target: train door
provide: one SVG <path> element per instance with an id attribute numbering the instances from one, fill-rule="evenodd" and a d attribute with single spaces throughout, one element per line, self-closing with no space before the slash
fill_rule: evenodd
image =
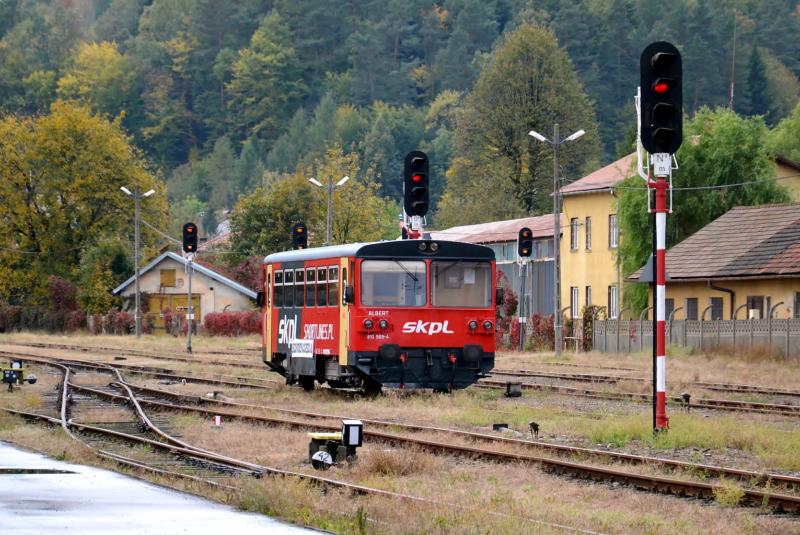
<path id="1" fill-rule="evenodd" d="M 265 305 L 262 314 L 262 344 L 264 348 L 264 362 L 271 362 L 273 358 L 272 331 L 273 282 L 272 280 L 273 272 L 273 265 L 267 265 L 265 269 L 265 279 L 264 283 L 265 297 Z"/>

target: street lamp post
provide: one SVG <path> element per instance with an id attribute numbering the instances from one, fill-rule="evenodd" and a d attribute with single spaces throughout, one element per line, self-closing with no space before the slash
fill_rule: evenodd
<path id="1" fill-rule="evenodd" d="M 314 178 L 310 178 L 309 181 L 314 185 L 322 188 L 326 190 L 328 194 L 327 219 L 327 245 L 331 245 L 332 239 L 332 196 L 333 190 L 345 184 L 349 180 L 348 176 L 343 177 L 339 182 L 334 185 L 333 186 L 331 177 L 329 175 L 327 187 Z"/>
<path id="2" fill-rule="evenodd" d="M 141 338 L 141 314 L 140 291 L 140 258 L 139 246 L 140 238 L 140 215 L 139 200 L 144 197 L 147 197 L 155 193 L 155 190 L 151 190 L 143 194 L 139 194 L 138 184 L 135 188 L 135 193 L 131 193 L 131 191 L 124 187 L 119 188 L 126 194 L 134 197 L 135 201 L 135 308 L 135 323 L 136 337 Z"/>
<path id="3" fill-rule="evenodd" d="M 550 143 L 554 148 L 553 194 L 554 218 L 554 298 L 555 302 L 554 311 L 554 322 L 555 354 L 561 354 L 563 342 L 562 337 L 561 291 L 560 258 L 561 213 L 560 198 L 560 189 L 558 155 L 559 146 L 565 142 L 576 140 L 586 132 L 581 129 L 563 140 L 559 140 L 559 125 L 555 123 L 553 142 L 535 131 L 530 131 L 529 135 L 541 142 Z"/>

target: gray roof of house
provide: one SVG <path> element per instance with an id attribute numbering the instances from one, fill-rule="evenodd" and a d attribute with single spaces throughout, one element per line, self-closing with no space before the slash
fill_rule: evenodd
<path id="1" fill-rule="evenodd" d="M 214 271 L 196 263 L 192 263 L 194 271 L 205 275 L 236 290 L 253 299 L 257 297 L 257 293 L 219 274 Z M 171 252 L 166 252 L 157 258 L 147 266 L 141 270 L 140 275 L 143 275 L 167 258 L 170 258 L 186 266 L 188 261 L 181 256 Z M 112 291 L 114 294 L 118 294 L 136 280 L 134 275 Z"/>

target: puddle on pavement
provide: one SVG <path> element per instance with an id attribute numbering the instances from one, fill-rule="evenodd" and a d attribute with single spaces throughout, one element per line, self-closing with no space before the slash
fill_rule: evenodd
<path id="1" fill-rule="evenodd" d="M 4 475 L 39 474 L 75 474 L 76 472 L 62 470 L 46 469 L 37 469 L 15 468 L 0 468 L 0 476 Z"/>

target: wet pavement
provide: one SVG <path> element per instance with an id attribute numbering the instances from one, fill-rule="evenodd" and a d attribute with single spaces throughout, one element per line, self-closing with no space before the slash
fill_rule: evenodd
<path id="1" fill-rule="evenodd" d="M 189 533 L 193 535 L 233 533 L 240 535 L 252 533 L 276 535 L 295 535 L 320 532 L 280 523 L 266 516 L 241 512 L 229 507 L 101 469 L 57 461 L 44 456 L 22 450 L 0 440 L 0 532 L 4 535 L 12 534 L 69 533 L 92 534 L 172 534 Z"/>

